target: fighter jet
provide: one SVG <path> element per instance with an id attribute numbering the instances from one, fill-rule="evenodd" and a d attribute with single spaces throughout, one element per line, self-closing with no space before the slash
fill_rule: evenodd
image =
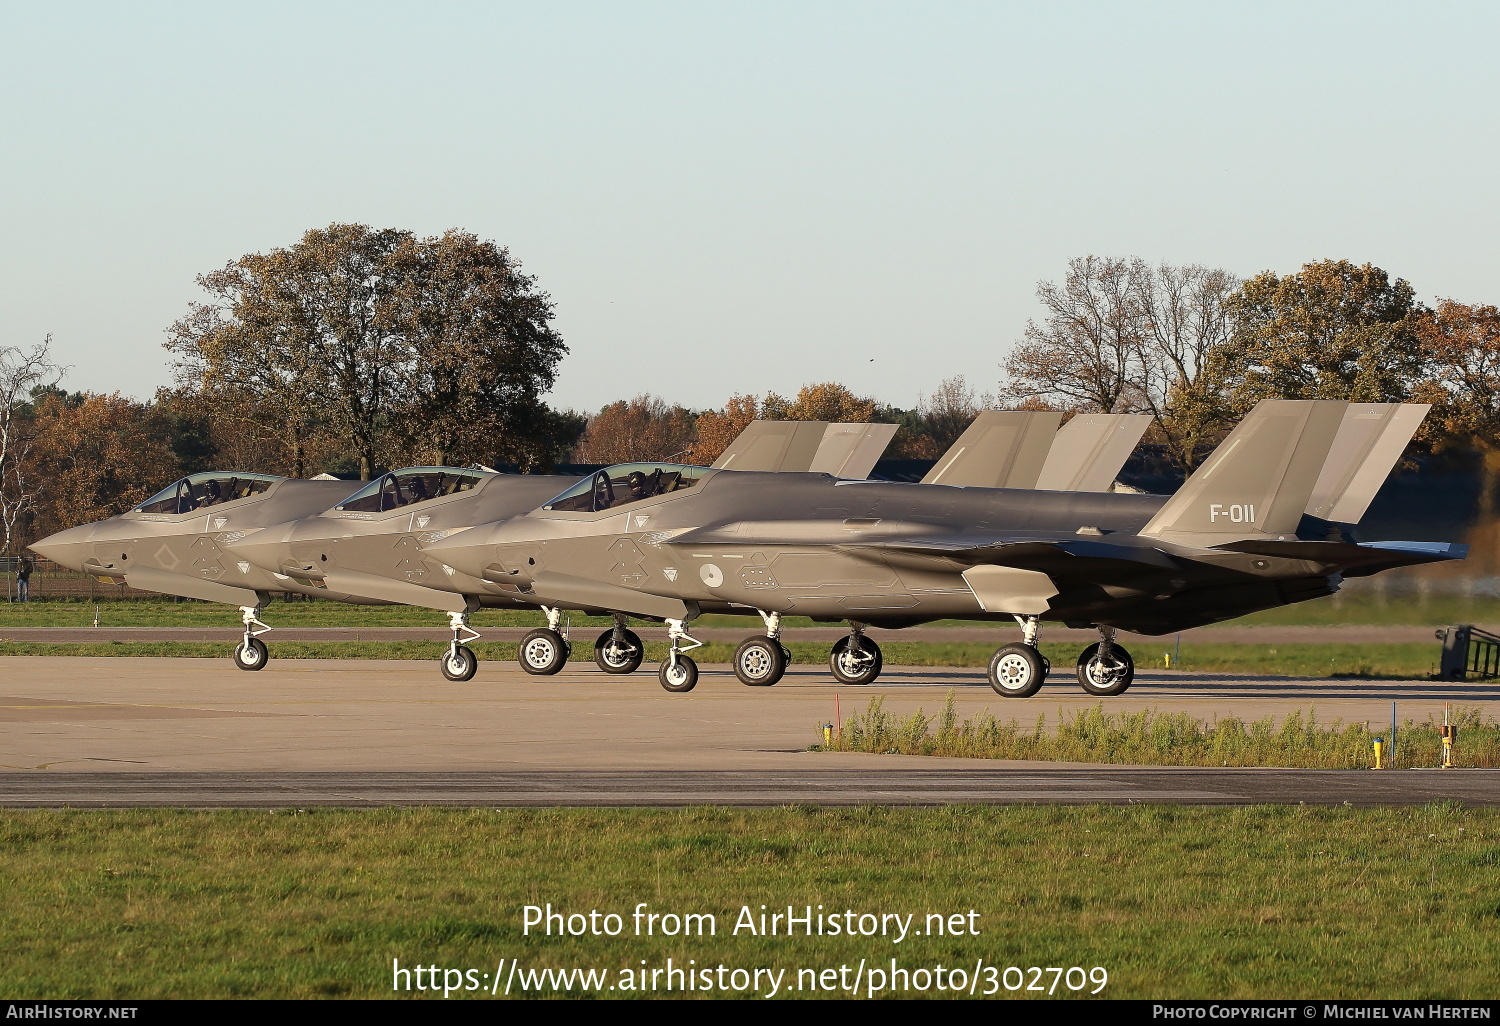
<path id="1" fill-rule="evenodd" d="M 471 679 L 478 661 L 464 643 L 481 636 L 469 626 L 468 615 L 481 605 L 542 608 L 549 624 L 522 639 L 517 659 L 526 672 L 542 675 L 559 672 L 572 655 L 564 612 L 584 608 L 564 598 L 501 589 L 425 556 L 425 547 L 468 527 L 526 513 L 558 487 L 541 478 L 524 488 L 512 482 L 484 491 L 493 501 L 430 503 L 423 484 L 442 468 L 410 468 L 388 475 L 333 508 L 303 520 L 250 533 L 228 547 L 233 556 L 305 586 L 334 588 L 338 593 L 447 611 L 455 635 L 439 665 L 448 680 Z M 1150 419 L 1127 415 L 1082 415 L 1058 432 L 1059 413 L 993 412 L 980 415 L 933 471 L 961 482 L 1066 489 L 1108 487 Z M 842 479 L 865 479 L 892 438 L 896 424 L 754 421 L 727 448 L 714 465 L 766 472 L 825 472 Z M 616 622 L 594 641 L 595 664 L 613 675 L 635 672 L 644 659 L 644 645 L 621 610 L 604 609 Z M 649 468 L 634 478 L 628 468 L 616 468 L 622 494 L 646 487 Z M 613 484 L 607 479 L 596 482 L 601 494 L 615 495 Z M 754 616 L 752 608 L 736 607 L 730 612 Z"/>
<path id="2" fill-rule="evenodd" d="M 733 671 L 746 685 L 772 685 L 783 675 L 788 657 L 779 640 L 782 617 L 793 613 L 851 626 L 830 657 L 831 670 L 844 683 L 869 683 L 879 674 L 883 657 L 865 627 L 905 627 L 942 618 L 1020 622 L 1024 639 L 998 648 L 989 665 L 989 682 L 1001 696 L 1031 696 L 1049 669 L 1037 646 L 1043 621 L 1098 629 L 1101 638 L 1077 659 L 1077 680 L 1091 695 L 1119 695 L 1133 682 L 1134 661 L 1114 637 L 1116 629 L 1161 635 L 1335 592 L 1343 578 L 1464 556 L 1464 546 L 1443 543 L 1357 542 L 1357 523 L 1424 414 L 1425 407 L 1319 401 L 1265 401 L 1254 408 L 1174 496 L 854 481 L 817 473 L 759 473 L 671 464 L 632 464 L 600 471 L 523 516 L 433 541 L 425 554 L 517 599 L 666 621 L 672 646 L 657 675 L 666 691 L 688 692 L 699 679 L 688 624 L 702 613 L 756 610 L 767 630 L 742 642 L 734 655 Z M 563 652 L 563 639 L 552 637 L 551 651 Z"/>
<path id="3" fill-rule="evenodd" d="M 227 557 L 223 546 L 251 531 L 317 512 L 350 492 L 349 482 L 300 480 L 246 472 L 204 472 L 180 479 L 124 514 L 59 532 L 30 545 L 31 550 L 70 569 L 87 573 L 105 583 L 124 583 L 136 589 L 239 606 L 245 634 L 233 657 L 242 669 L 256 670 L 265 664 L 267 649 L 257 637 L 271 628 L 259 618 L 273 592 L 311 592 L 297 582 Z M 343 601 L 366 601 L 353 595 L 338 595 Z"/>

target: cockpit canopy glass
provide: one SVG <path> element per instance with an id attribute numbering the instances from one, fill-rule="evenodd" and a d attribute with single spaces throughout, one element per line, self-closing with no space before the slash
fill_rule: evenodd
<path id="1" fill-rule="evenodd" d="M 248 473 L 204 472 L 181 479 L 135 508 L 133 512 L 163 514 L 180 514 L 211 506 L 219 505 L 263 492 L 281 478 L 271 475 Z"/>
<path id="2" fill-rule="evenodd" d="M 635 463 L 613 466 L 597 472 L 558 496 L 542 507 L 547 510 L 579 512 L 596 512 L 679 491 L 696 485 L 710 468 L 663 463 Z"/>
<path id="3" fill-rule="evenodd" d="M 494 475 L 490 472 L 442 467 L 412 467 L 393 472 L 373 481 L 350 496 L 334 509 L 346 512 L 382 512 L 444 496 L 448 496 L 473 489 L 483 480 Z"/>

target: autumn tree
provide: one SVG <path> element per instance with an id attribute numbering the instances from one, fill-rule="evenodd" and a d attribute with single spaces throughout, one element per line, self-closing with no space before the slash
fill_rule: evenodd
<path id="1" fill-rule="evenodd" d="M 699 414 L 696 423 L 696 436 L 689 453 L 689 458 L 694 464 L 708 466 L 722 454 L 736 437 L 753 421 L 759 416 L 760 403 L 757 397 L 737 394 L 730 398 L 723 410 L 710 410 Z"/>
<path id="2" fill-rule="evenodd" d="M 873 399 L 857 396 L 847 387 L 834 381 L 804 385 L 793 399 L 789 400 L 770 392 L 761 402 L 761 419 L 785 420 L 824 421 L 832 423 L 867 423 L 873 420 L 879 409 L 879 404 Z"/>
<path id="3" fill-rule="evenodd" d="M 124 512 L 181 476 L 181 466 L 171 446 L 171 427 L 151 404 L 138 402 L 118 394 L 69 393 L 52 388 L 39 395 L 34 408 L 35 441 L 30 461 L 40 485 L 36 505 L 39 514 L 32 532 L 34 538 L 68 527 L 99 520 Z"/>
<path id="4" fill-rule="evenodd" d="M 1412 399 L 1434 403 L 1432 420 L 1439 431 L 1463 440 L 1477 440 L 1489 448 L 1500 435 L 1500 309 L 1492 305 L 1469 305 L 1447 298 L 1416 320 L 1416 336 L 1428 374 L 1413 390 Z"/>
<path id="5" fill-rule="evenodd" d="M 574 462 L 602 464 L 668 460 L 685 456 L 693 445 L 695 416 L 682 406 L 670 406 L 658 397 L 644 393 L 632 399 L 607 405 L 591 418 L 574 452 Z"/>
<path id="6" fill-rule="evenodd" d="M 35 510 L 40 481 L 33 471 L 31 455 L 34 441 L 33 397 L 53 386 L 62 375 L 62 369 L 52 362 L 50 354 L 51 335 L 27 350 L 12 346 L 0 347 L 0 529 L 3 533 L 4 552 L 12 552 L 18 525 Z"/>
<path id="7" fill-rule="evenodd" d="M 1227 396 L 1234 411 L 1242 412 L 1261 399 L 1331 399 L 1365 402 L 1401 401 L 1420 374 L 1421 356 L 1416 333 L 1423 311 L 1410 284 L 1370 264 L 1356 265 L 1346 260 L 1327 260 L 1305 264 L 1298 273 L 1282 276 L 1268 270 L 1248 280 L 1225 302 L 1232 322 L 1229 339 L 1215 351 L 1209 369 L 1212 386 Z"/>
<path id="8" fill-rule="evenodd" d="M 197 303 L 168 332 L 180 384 L 203 394 L 224 417 L 257 434 L 272 433 L 296 476 L 305 476 L 309 443 L 320 434 L 330 435 L 357 460 L 362 477 L 371 477 L 386 461 L 416 450 L 442 460 L 480 439 L 526 430 L 513 408 L 534 409 L 535 398 L 550 387 L 566 347 L 551 326 L 552 301 L 503 249 L 456 229 L 436 238 L 419 239 L 407 231 L 336 224 L 307 232 L 295 246 L 249 255 L 198 278 L 211 302 Z"/>

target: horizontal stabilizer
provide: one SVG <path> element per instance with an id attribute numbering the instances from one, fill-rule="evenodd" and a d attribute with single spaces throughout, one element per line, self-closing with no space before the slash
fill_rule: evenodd
<path id="1" fill-rule="evenodd" d="M 1347 402 L 1327 400 L 1261 400 L 1163 506 L 1140 533 L 1192 544 L 1218 544 L 1232 539 L 1294 534 L 1341 425 Z"/>
<path id="2" fill-rule="evenodd" d="M 1396 541 L 1386 542 L 1355 543 L 1291 539 L 1287 540 L 1258 538 L 1226 543 L 1215 547 L 1221 549 L 1289 559 L 1297 559 L 1337 566 L 1345 577 L 1366 576 L 1383 570 L 1466 558 L 1469 546 L 1457 543 Z"/>
<path id="3" fill-rule="evenodd" d="M 823 440 L 827 422 L 815 421 L 781 421 L 755 420 L 747 426 L 711 466 L 718 469 L 764 472 L 805 472 L 810 468 Z"/>
<path id="4" fill-rule="evenodd" d="M 1074 417 L 1056 433 L 1035 487 L 1044 490 L 1107 492 L 1153 419 L 1144 414 L 1081 414 Z"/>
<path id="5" fill-rule="evenodd" d="M 985 411 L 980 414 L 926 475 L 920 483 L 974 487 L 1031 489 L 1036 486 L 1061 419 L 1061 413 L 1046 411 Z"/>
<path id="6" fill-rule="evenodd" d="M 1345 413 L 1335 440 L 1305 510 L 1307 514 L 1337 523 L 1358 524 L 1430 409 L 1428 404 L 1371 403 L 1351 403 Z"/>
<path id="7" fill-rule="evenodd" d="M 808 470 L 848 480 L 866 480 L 892 439 L 899 425 L 878 423 L 833 423 L 828 426 Z"/>

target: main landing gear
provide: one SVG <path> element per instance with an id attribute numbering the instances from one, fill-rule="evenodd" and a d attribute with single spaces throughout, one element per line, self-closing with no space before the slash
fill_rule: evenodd
<path id="1" fill-rule="evenodd" d="M 565 628 L 561 630 L 561 610 L 556 607 L 541 607 L 548 618 L 548 626 L 531 632 L 522 640 L 519 652 L 519 661 L 522 669 L 533 675 L 552 675 L 557 673 L 565 666 L 571 651 Z"/>
<path id="2" fill-rule="evenodd" d="M 1134 667 L 1132 658 L 1126 649 L 1114 643 L 1114 627 L 1100 626 L 1101 641 L 1084 649 L 1077 662 L 1077 678 L 1084 690 L 1090 694 L 1103 697 L 1119 695 L 1126 691 L 1133 682 Z"/>
<path id="3" fill-rule="evenodd" d="M 691 691 L 696 685 L 699 674 L 696 662 L 684 653 L 704 644 L 686 634 L 686 620 L 668 619 L 669 654 L 667 660 L 660 665 L 658 675 L 662 687 L 669 692 L 679 693 Z"/>
<path id="4" fill-rule="evenodd" d="M 883 658 L 879 645 L 864 636 L 866 625 L 856 621 L 850 621 L 850 636 L 836 642 L 831 651 L 829 662 L 834 677 L 842 683 L 853 685 L 866 685 L 872 683 L 879 675 L 883 667 Z"/>
<path id="5" fill-rule="evenodd" d="M 768 629 L 765 635 L 751 637 L 740 644 L 734 654 L 732 666 L 736 677 L 747 686 L 772 686 L 782 678 L 790 660 L 790 651 L 778 641 L 781 630 L 781 613 L 758 611 Z"/>
<path id="6" fill-rule="evenodd" d="M 477 639 L 482 635 L 468 626 L 468 613 L 449 611 L 449 619 L 453 635 L 448 652 L 440 659 L 440 667 L 443 674 L 450 681 L 461 682 L 471 680 L 477 670 L 477 658 L 474 652 L 462 643 Z"/>
<path id="7" fill-rule="evenodd" d="M 243 641 L 233 650 L 233 661 L 238 668 L 248 671 L 258 671 L 265 666 L 269 658 L 267 646 L 259 639 L 259 635 L 273 629 L 258 618 L 263 606 L 241 606 L 244 629 Z"/>
<path id="8" fill-rule="evenodd" d="M 629 674 L 638 669 L 644 658 L 644 646 L 638 635 L 628 629 L 626 617 L 620 614 L 614 614 L 615 626 L 601 635 L 594 645 L 595 661 L 604 672 L 612 674 Z"/>
<path id="9" fill-rule="evenodd" d="M 992 657 L 989 667 L 989 680 L 994 690 L 1003 696 L 1022 698 L 1032 696 L 1039 690 L 1050 671 L 1050 663 L 1037 647 L 1040 625 L 1038 617 L 1017 615 L 1023 630 L 1023 642 L 1001 647 Z M 1134 667 L 1132 658 L 1124 648 L 1114 642 L 1114 627 L 1099 626 L 1101 641 L 1088 647 L 1080 654 L 1077 664 L 1077 679 L 1085 691 L 1092 695 L 1106 697 L 1123 694 L 1133 682 Z"/>

